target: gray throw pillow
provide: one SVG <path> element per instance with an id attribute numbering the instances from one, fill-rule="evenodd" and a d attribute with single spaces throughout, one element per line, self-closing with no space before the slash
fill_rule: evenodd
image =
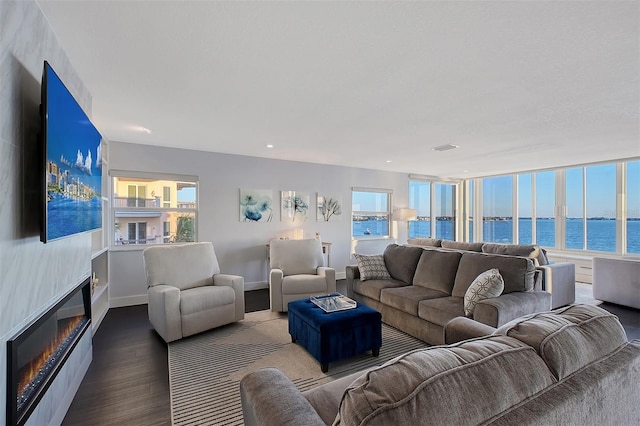
<path id="1" fill-rule="evenodd" d="M 479 301 L 489 298 L 497 297 L 501 295 L 504 289 L 504 281 L 498 269 L 493 268 L 480 274 L 471 284 L 467 290 L 464 297 L 464 312 L 467 317 L 472 317 L 476 306 Z"/>
<path id="2" fill-rule="evenodd" d="M 388 280 L 392 279 L 388 271 L 384 261 L 383 255 L 365 255 L 354 253 L 357 262 L 360 274 L 360 281 L 379 279 L 384 280 Z"/>

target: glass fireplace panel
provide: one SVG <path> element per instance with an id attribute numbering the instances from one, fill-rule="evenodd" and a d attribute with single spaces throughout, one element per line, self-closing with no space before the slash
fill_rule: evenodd
<path id="1" fill-rule="evenodd" d="M 52 381 L 77 342 L 90 325 L 90 280 L 86 279 L 82 284 L 30 325 L 8 342 L 8 370 L 7 419 L 10 424 L 23 424 Z"/>

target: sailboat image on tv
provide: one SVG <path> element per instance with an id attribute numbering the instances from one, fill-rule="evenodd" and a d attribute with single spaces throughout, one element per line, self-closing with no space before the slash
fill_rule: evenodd
<path id="1" fill-rule="evenodd" d="M 97 229 L 102 226 L 102 138 L 87 116 L 49 64 L 45 62 L 43 75 L 42 94 L 42 111 L 44 143 L 46 153 L 44 182 L 45 188 L 45 202 L 43 226 L 41 237 L 42 241 L 46 242 Z"/>

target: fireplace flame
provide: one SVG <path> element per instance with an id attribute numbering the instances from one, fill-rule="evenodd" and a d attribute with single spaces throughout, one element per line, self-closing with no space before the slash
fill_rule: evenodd
<path id="1" fill-rule="evenodd" d="M 46 349 L 39 355 L 33 358 L 28 365 L 23 368 L 20 380 L 18 382 L 18 395 L 22 395 L 38 374 L 47 363 L 51 357 L 82 321 L 84 317 L 82 316 L 77 316 L 69 319 L 66 324 L 51 341 Z"/>

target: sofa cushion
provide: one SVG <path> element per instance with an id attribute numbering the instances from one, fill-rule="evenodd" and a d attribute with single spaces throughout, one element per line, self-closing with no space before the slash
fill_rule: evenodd
<path id="1" fill-rule="evenodd" d="M 453 287 L 456 274 L 461 256 L 461 253 L 432 250 L 423 250 L 414 275 L 413 282 L 414 285 L 424 287 L 443 292 L 450 296 Z"/>
<path id="2" fill-rule="evenodd" d="M 485 299 L 497 297 L 501 295 L 504 288 L 504 282 L 502 277 L 497 269 L 493 268 L 480 274 L 472 283 L 465 293 L 464 300 L 464 312 L 467 317 L 473 317 L 473 313 L 478 302 Z"/>
<path id="3" fill-rule="evenodd" d="M 464 316 L 463 298 L 450 296 L 441 298 L 424 300 L 418 303 L 418 317 L 437 325 L 443 327 L 451 320 L 457 317 Z"/>
<path id="4" fill-rule="evenodd" d="M 385 265 L 384 259 L 382 255 L 366 255 L 355 253 L 354 256 L 357 262 L 361 281 L 370 280 L 379 280 L 392 279 Z"/>
<path id="5" fill-rule="evenodd" d="M 421 300 L 445 297 L 449 294 L 423 287 L 413 285 L 397 288 L 386 288 L 381 290 L 380 298 L 380 302 L 384 304 L 415 316 L 418 316 L 418 305 Z"/>
<path id="6" fill-rule="evenodd" d="M 542 391 L 554 382 L 553 377 L 532 348 L 515 339 L 502 336 L 491 336 L 444 347 L 436 347 L 409 352 L 365 373 L 358 378 L 345 390 L 334 425 L 359 425 L 424 424 L 428 422 L 436 424 L 464 425 L 481 424 Z M 496 389 L 500 389 L 500 398 L 494 398 Z"/>
<path id="7" fill-rule="evenodd" d="M 601 308 L 590 305 L 571 305 L 554 311 L 534 314 L 519 318 L 508 323 L 496 330 L 494 334 L 499 335 L 506 335 L 517 339 L 533 347 L 539 354 L 556 378 L 560 380 L 615 351 L 627 342 L 626 334 L 617 317 Z"/>
<path id="8" fill-rule="evenodd" d="M 382 289 L 387 288 L 393 288 L 406 286 L 409 285 L 401 281 L 391 279 L 393 280 L 368 280 L 366 281 L 356 280 L 353 285 L 353 291 L 356 293 L 378 301 L 380 300 L 380 294 Z"/>
<path id="9" fill-rule="evenodd" d="M 464 252 L 462 255 L 455 280 L 452 296 L 463 297 L 474 279 L 481 273 L 487 270 L 494 268 L 498 269 L 503 278 L 505 287 L 502 293 L 505 294 L 517 291 L 532 291 L 534 287 L 534 279 L 535 267 L 532 260 L 524 257 L 509 256 L 469 252 Z"/>
<path id="10" fill-rule="evenodd" d="M 385 250 L 383 254 L 386 266 L 392 278 L 402 281 L 408 284 L 412 283 L 414 274 L 419 260 L 423 250 L 419 247 L 404 246 L 400 246 L 396 244 L 390 244 Z"/>
<path id="11" fill-rule="evenodd" d="M 482 246 L 482 252 L 486 253 L 526 257 L 533 259 L 537 266 L 538 258 L 540 254 L 540 247 L 536 245 L 502 244 L 490 243 L 484 243 Z"/>
<path id="12" fill-rule="evenodd" d="M 412 238 L 407 240 L 407 243 L 411 245 L 425 246 L 436 247 L 440 247 L 441 245 L 441 239 L 428 238 Z"/>
<path id="13" fill-rule="evenodd" d="M 483 244 L 482 242 L 476 243 L 462 242 L 446 240 L 443 240 L 441 244 L 443 248 L 467 251 L 482 252 L 482 248 Z"/>

